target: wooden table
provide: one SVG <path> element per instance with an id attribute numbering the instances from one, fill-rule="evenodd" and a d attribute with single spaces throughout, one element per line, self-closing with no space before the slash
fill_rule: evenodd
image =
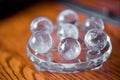
<path id="1" fill-rule="evenodd" d="M 112 42 L 113 48 L 112 53 L 110 57 L 106 63 L 105 61 L 105 63 L 101 69 L 94 71 L 89 71 L 71 74 L 52 73 L 48 72 L 40 72 L 36 70 L 26 54 L 26 50 L 25 49 L 27 41 L 29 38 L 31 34 L 30 31 L 30 23 L 33 18 L 40 16 L 45 16 L 49 18 L 53 21 L 54 25 L 56 23 L 56 19 L 57 15 L 64 7 L 61 7 L 60 5 L 53 3 L 39 3 L 32 6 L 17 13 L 16 14 L 5 19 L 0 21 L 0 80 L 119 80 L 120 78 L 120 33 L 120 28 L 114 25 L 109 23 L 105 23 L 105 29 L 106 33 L 110 36 Z M 80 13 L 79 12 L 80 19 L 79 23 L 83 23 L 84 20 L 86 16 Z"/>

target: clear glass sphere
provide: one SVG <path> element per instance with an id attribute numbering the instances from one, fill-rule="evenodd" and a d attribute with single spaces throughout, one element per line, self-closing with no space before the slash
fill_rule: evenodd
<path id="1" fill-rule="evenodd" d="M 31 32 L 42 31 L 49 33 L 51 33 L 53 30 L 53 24 L 52 23 L 48 18 L 44 17 L 37 17 L 39 18 L 35 18 L 31 23 L 30 26 Z"/>
<path id="2" fill-rule="evenodd" d="M 58 16 L 57 19 L 57 23 L 59 24 L 63 23 L 61 24 L 65 23 L 68 23 L 76 25 L 78 25 L 78 16 L 76 12 L 72 10 L 68 9 L 67 10 L 63 10 Z"/>
<path id="3" fill-rule="evenodd" d="M 94 28 L 96 29 L 100 29 L 103 30 L 104 28 L 104 24 L 102 19 L 97 17 L 90 17 L 86 19 L 83 25 L 83 28 L 87 31 Z"/>
<path id="4" fill-rule="evenodd" d="M 71 60 L 74 59 L 80 55 L 81 50 L 81 46 L 77 40 L 73 38 L 66 38 L 60 42 L 58 46 L 58 51 L 61 56 L 67 60 Z"/>
<path id="5" fill-rule="evenodd" d="M 29 40 L 29 45 L 32 49 L 33 50 L 38 53 L 45 53 L 50 50 L 53 45 L 53 41 L 51 36 L 48 34 L 44 32 L 37 32 L 33 33 Z"/>
<path id="6" fill-rule="evenodd" d="M 60 41 L 64 39 L 64 38 L 71 37 L 75 39 L 78 39 L 79 35 L 79 33 L 77 27 L 74 25 L 70 24 L 66 23 L 68 24 L 60 24 L 58 28 L 57 35 L 57 37 Z"/>
<path id="7" fill-rule="evenodd" d="M 107 42 L 107 37 L 106 33 L 102 30 L 98 29 L 92 29 L 88 31 L 85 36 L 84 40 L 85 44 L 87 47 L 88 48 L 94 51 L 98 51 L 101 50 L 106 46 Z"/>

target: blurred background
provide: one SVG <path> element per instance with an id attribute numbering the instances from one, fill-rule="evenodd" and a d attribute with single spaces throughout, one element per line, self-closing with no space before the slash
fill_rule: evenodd
<path id="1" fill-rule="evenodd" d="M 102 18 L 115 24 L 120 25 L 119 20 L 120 22 L 120 0 L 90 0 L 92 1 L 86 0 L 0 0 L 0 19 L 3 19 L 12 15 L 19 11 L 23 10 L 28 7 L 33 5 L 34 4 L 39 2 L 40 3 L 46 3 L 48 2 L 57 3 L 73 8 L 77 10 L 86 14 L 92 15 L 96 15 L 101 17 Z"/>
<path id="2" fill-rule="evenodd" d="M 22 10 L 27 7 L 32 5 L 33 4 L 38 2 L 40 0 L 0 0 L 0 19 L 2 19 L 14 14 L 18 11 Z"/>

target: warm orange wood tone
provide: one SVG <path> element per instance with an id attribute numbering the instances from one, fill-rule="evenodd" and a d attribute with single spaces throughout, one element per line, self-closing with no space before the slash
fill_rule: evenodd
<path id="1" fill-rule="evenodd" d="M 105 23 L 105 29 L 108 35 L 110 36 L 113 46 L 112 54 L 111 55 L 107 62 L 105 63 L 101 69 L 95 71 L 79 72 L 81 73 L 67 74 L 56 73 L 44 72 L 40 72 L 36 70 L 26 54 L 25 48 L 26 46 L 27 41 L 29 38 L 31 34 L 30 32 L 29 25 L 32 19 L 38 16 L 45 16 L 49 18 L 55 23 L 56 23 L 56 18 L 57 14 L 64 8 L 62 8 L 58 5 L 54 3 L 47 3 L 41 4 L 41 3 L 32 6 L 10 17 L 0 21 L 0 80 L 119 80 L 120 78 L 120 37 L 119 32 L 120 34 L 120 28 L 114 26 L 114 25 L 107 23 Z M 81 13 L 80 16 L 80 23 L 82 23 L 85 17 Z"/>

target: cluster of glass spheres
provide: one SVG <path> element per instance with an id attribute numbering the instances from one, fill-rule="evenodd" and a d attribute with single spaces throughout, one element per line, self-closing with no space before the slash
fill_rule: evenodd
<path id="1" fill-rule="evenodd" d="M 57 24 L 55 27 L 51 21 L 51 20 L 45 17 L 40 17 L 36 18 L 31 22 L 30 29 L 32 33 L 32 34 L 28 42 L 29 45 L 34 52 L 38 54 L 43 54 L 50 53 L 51 49 L 55 48 L 54 47 L 54 41 L 51 35 L 54 30 L 55 29 L 57 29 L 56 37 L 59 42 L 58 47 L 57 45 L 58 54 L 62 57 L 67 60 L 71 60 L 75 59 L 80 55 L 81 51 L 82 48 L 80 43 L 78 39 L 82 36 L 79 35 L 79 31 L 78 29 L 79 23 L 78 18 L 79 20 L 78 14 L 74 11 L 70 9 L 69 9 L 62 11 L 57 17 Z M 91 53 L 91 51 L 96 52 L 99 54 L 99 51 L 103 49 L 106 46 L 107 42 L 107 36 L 105 32 L 103 31 L 104 29 L 104 25 L 103 20 L 97 17 L 90 17 L 88 18 L 87 18 L 82 26 L 86 33 L 85 32 L 84 40 L 83 40 L 86 46 L 89 50 L 87 53 L 87 55 Z M 56 26 L 58 28 L 55 28 Z"/>

